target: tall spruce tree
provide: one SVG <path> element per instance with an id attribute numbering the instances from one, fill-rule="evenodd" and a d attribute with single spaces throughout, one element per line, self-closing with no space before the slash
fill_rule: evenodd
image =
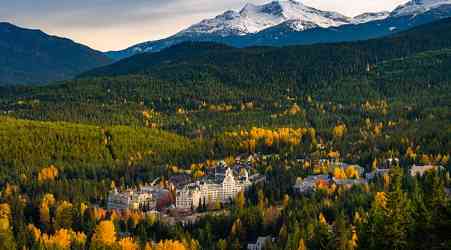
<path id="1" fill-rule="evenodd" d="M 407 249 L 408 245 L 408 236 L 411 225 L 411 211 L 410 202 L 406 192 L 404 192 L 402 188 L 403 172 L 400 167 L 394 167 L 391 172 L 391 177 L 392 181 L 387 198 L 387 204 L 385 210 L 384 223 L 384 244 L 386 249 L 400 250 L 401 249 Z"/>

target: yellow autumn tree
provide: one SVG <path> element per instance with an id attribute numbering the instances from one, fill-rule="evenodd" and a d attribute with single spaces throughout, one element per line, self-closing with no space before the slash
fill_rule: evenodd
<path id="1" fill-rule="evenodd" d="M 87 241 L 87 237 L 85 233 L 81 232 L 75 232 L 72 234 L 72 238 L 73 244 L 74 245 L 76 249 L 85 249 L 86 241 Z"/>
<path id="2" fill-rule="evenodd" d="M 348 167 L 345 171 L 346 177 L 352 179 L 358 179 L 359 177 L 359 173 L 356 167 L 355 166 L 352 166 Z"/>
<path id="3" fill-rule="evenodd" d="M 1 203 L 3 204 L 0 204 L 0 218 L 9 220 L 10 222 L 11 218 L 11 209 L 9 205 L 10 204 L 5 203 Z"/>
<path id="4" fill-rule="evenodd" d="M 58 177 L 58 170 L 54 165 L 50 165 L 50 166 L 43 168 L 38 174 L 38 182 L 42 183 L 48 181 L 52 181 L 56 178 Z"/>
<path id="5" fill-rule="evenodd" d="M 337 149 L 337 151 L 330 151 L 327 156 L 330 158 L 339 159 L 340 157 L 340 153 Z"/>
<path id="6" fill-rule="evenodd" d="M 343 169 L 339 167 L 335 167 L 333 173 L 334 178 L 339 179 L 344 179 L 346 178 L 346 174 L 344 170 Z"/>
<path id="7" fill-rule="evenodd" d="M 288 114 L 291 115 L 295 115 L 301 112 L 302 111 L 300 107 L 297 103 L 294 103 L 290 108 L 288 111 Z"/>
<path id="8" fill-rule="evenodd" d="M 120 239 L 117 244 L 121 250 L 137 250 L 139 249 L 139 245 L 136 243 L 132 237 L 126 237 L 121 239 Z"/>
<path id="9" fill-rule="evenodd" d="M 156 245 L 155 250 L 187 250 L 184 245 L 180 242 L 179 241 L 167 240 L 163 240 L 165 241 L 161 241 Z"/>
<path id="10" fill-rule="evenodd" d="M 336 125 L 333 130 L 333 134 L 335 138 L 342 138 L 346 132 L 347 128 L 345 124 L 338 124 L 340 125 Z"/>
<path id="11" fill-rule="evenodd" d="M 48 193 L 43 196 L 39 209 L 39 216 L 41 224 L 45 225 L 45 226 L 47 230 L 50 229 L 51 225 L 50 207 L 54 205 L 55 201 L 53 194 L 50 194 Z"/>
<path id="12" fill-rule="evenodd" d="M 358 237 L 357 232 L 354 228 L 352 231 L 352 235 L 349 243 L 350 247 L 350 249 L 356 249 L 358 245 Z"/>
<path id="13" fill-rule="evenodd" d="M 298 250 L 307 250 L 307 247 L 306 247 L 304 239 L 301 238 L 298 245 Z"/>
<path id="14" fill-rule="evenodd" d="M 145 245 L 144 250 L 153 250 L 153 246 L 152 242 L 147 242 Z"/>
<path id="15" fill-rule="evenodd" d="M 71 238 L 72 233 L 71 230 L 65 229 L 61 229 L 57 231 L 56 232 L 52 238 L 53 238 L 55 245 L 56 245 L 62 249 L 69 249 L 71 245 Z"/>
<path id="16" fill-rule="evenodd" d="M 322 212 L 319 214 L 318 220 L 319 219 L 320 224 L 326 225 L 327 223 L 327 222 Z"/>
<path id="17" fill-rule="evenodd" d="M 96 226 L 95 233 L 94 233 L 92 241 L 94 245 L 99 246 L 111 246 L 115 243 L 116 239 L 116 233 L 114 223 L 110 220 L 106 220 L 102 221 Z"/>
<path id="18" fill-rule="evenodd" d="M 375 205 L 378 207 L 382 208 L 386 208 L 387 198 L 386 194 L 384 193 L 386 192 L 377 192 L 375 196 Z"/>
<path id="19" fill-rule="evenodd" d="M 32 238 L 35 242 L 39 242 L 41 238 L 42 234 L 39 228 L 38 228 L 32 224 L 28 224 L 27 227 L 28 232 L 29 232 L 32 237 Z"/>
<path id="20" fill-rule="evenodd" d="M 65 229 L 61 229 L 57 231 L 56 231 L 54 235 L 43 234 L 41 238 L 41 242 L 45 249 L 70 249 L 71 245 L 71 238 L 72 232 L 69 230 Z"/>

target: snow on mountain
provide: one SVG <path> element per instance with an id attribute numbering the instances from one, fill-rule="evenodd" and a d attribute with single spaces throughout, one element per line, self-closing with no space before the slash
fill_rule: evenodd
<path id="1" fill-rule="evenodd" d="M 378 20 L 382 20 L 387 18 L 390 14 L 390 12 L 386 11 L 382 11 L 384 12 L 374 12 L 364 13 L 354 17 L 352 20 L 352 23 L 355 24 L 360 24 Z"/>
<path id="2" fill-rule="evenodd" d="M 291 30 L 300 32 L 306 30 L 316 28 L 318 27 L 318 25 L 312 22 L 311 22 L 298 19 L 296 20 L 289 20 L 283 23 L 285 24 L 285 25 L 291 29 Z"/>
<path id="3" fill-rule="evenodd" d="M 413 0 L 397 7 L 392 13 L 386 12 L 366 13 L 350 18 L 336 12 L 319 10 L 305 5 L 296 0 L 278 0 L 262 5 L 247 4 L 240 12 L 230 10 L 213 18 L 204 20 L 170 37 L 160 40 L 141 43 L 124 50 L 107 52 L 108 57 L 118 60 L 136 54 L 147 52 L 155 52 L 186 41 L 203 41 L 223 43 L 237 47 L 260 45 L 307 44 L 319 42 L 328 42 L 361 40 L 390 34 L 443 18 L 451 17 L 451 0 Z"/>
<path id="4" fill-rule="evenodd" d="M 306 6 L 299 2 L 294 0 L 280 0 L 261 5 L 247 4 L 240 12 L 232 11 L 228 11 L 212 19 L 206 19 L 177 34 L 177 36 L 195 35 L 206 34 L 222 36 L 227 36 L 236 35 L 241 36 L 258 32 L 263 30 L 280 24 L 289 21 L 295 30 L 304 30 L 305 28 L 320 27 L 326 28 L 329 27 L 334 27 L 350 23 L 351 19 L 341 14 L 335 12 L 323 11 L 310 7 Z"/>
<path id="5" fill-rule="evenodd" d="M 391 16 L 398 17 L 403 16 L 414 15 L 418 15 L 429 11 L 443 6 L 446 5 L 450 5 L 451 7 L 451 0 L 411 0 L 405 4 L 398 7 L 391 13 Z"/>

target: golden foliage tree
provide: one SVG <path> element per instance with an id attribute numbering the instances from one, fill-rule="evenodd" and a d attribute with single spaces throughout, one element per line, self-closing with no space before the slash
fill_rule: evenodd
<path id="1" fill-rule="evenodd" d="M 335 167 L 333 173 L 334 178 L 339 179 L 344 179 L 346 178 L 346 174 L 344 170 L 343 169 L 339 167 Z"/>
<path id="2" fill-rule="evenodd" d="M 11 218 L 11 209 L 8 203 L 4 203 L 0 204 L 0 218 L 9 220 L 10 222 Z"/>
<path id="3" fill-rule="evenodd" d="M 347 128 L 345 124 L 338 124 L 340 125 L 336 125 L 333 130 L 333 134 L 335 138 L 342 138 L 346 132 Z"/>
<path id="4" fill-rule="evenodd" d="M 41 238 L 41 242 L 45 249 L 70 249 L 71 245 L 72 233 L 74 233 L 69 230 L 65 229 L 60 229 L 53 235 L 51 235 L 43 234 Z"/>
<path id="5" fill-rule="evenodd" d="M 116 239 L 116 233 L 114 223 L 110 220 L 104 220 L 99 223 L 96 227 L 94 235 L 92 240 L 93 244 L 100 246 L 111 246 L 115 243 Z"/>
<path id="6" fill-rule="evenodd" d="M 147 242 L 145 245 L 144 250 L 153 250 L 153 246 L 152 242 Z"/>
<path id="7" fill-rule="evenodd" d="M 138 244 L 136 243 L 132 237 L 126 237 L 121 239 L 120 239 L 117 244 L 121 250 L 138 250 L 139 248 Z"/>
<path id="8" fill-rule="evenodd" d="M 55 203 L 55 199 L 53 195 L 48 193 L 43 196 L 39 209 L 39 216 L 41 224 L 44 225 L 47 230 L 49 230 L 51 226 L 51 222 L 50 207 L 54 205 Z"/>
<path id="9" fill-rule="evenodd" d="M 318 218 L 319 218 L 320 225 L 321 224 L 326 225 L 327 223 L 327 222 L 323 214 L 324 213 L 320 213 Z"/>
<path id="10" fill-rule="evenodd" d="M 39 242 L 41 238 L 42 234 L 39 228 L 36 227 L 36 226 L 32 224 L 28 224 L 27 229 L 30 234 L 31 234 L 32 238 L 35 242 Z"/>
<path id="11" fill-rule="evenodd" d="M 359 177 L 359 173 L 356 167 L 355 166 L 352 166 L 348 167 L 345 171 L 347 179 L 348 178 L 354 179 L 358 179 Z"/>
<path id="12" fill-rule="evenodd" d="M 38 181 L 41 183 L 48 181 L 52 181 L 58 177 L 58 170 L 54 165 L 50 165 L 50 166 L 43 168 L 38 174 Z"/>
<path id="13" fill-rule="evenodd" d="M 76 248 L 77 249 L 84 249 L 87 241 L 87 237 L 85 233 L 81 232 L 74 232 L 72 236 L 73 244 Z"/>
<path id="14" fill-rule="evenodd" d="M 380 208 L 384 208 L 385 210 L 387 202 L 387 197 L 385 192 L 377 192 L 375 196 L 375 204 L 374 202 L 375 206 L 376 206 Z"/>
<path id="15" fill-rule="evenodd" d="M 306 247 L 304 239 L 301 238 L 298 245 L 298 250 L 307 250 L 307 247 Z"/>
<path id="16" fill-rule="evenodd" d="M 165 241 L 161 241 L 156 245 L 155 250 L 187 250 L 184 245 L 180 242 L 179 241 L 167 240 L 163 240 Z"/>

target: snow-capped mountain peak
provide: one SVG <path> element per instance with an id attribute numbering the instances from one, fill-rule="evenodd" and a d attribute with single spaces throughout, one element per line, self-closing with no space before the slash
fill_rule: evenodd
<path id="1" fill-rule="evenodd" d="M 451 0 L 411 0 L 405 4 L 398 7 L 392 12 L 391 16 L 399 16 L 416 15 L 424 13 L 433 9 L 434 9 L 447 5 L 451 6 Z"/>
<path id="2" fill-rule="evenodd" d="M 275 45 L 308 44 L 322 42 L 352 41 L 378 37 L 401 31 L 423 24 L 451 16 L 451 0 L 412 0 L 398 7 L 391 13 L 386 12 L 366 13 L 350 18 L 336 12 L 319 10 L 305 5 L 296 0 L 278 0 L 261 5 L 247 4 L 239 11 L 229 10 L 213 18 L 206 19 L 170 37 L 156 41 L 150 41 L 135 45 L 124 50 L 108 52 L 109 57 L 116 59 L 124 58 L 135 54 L 147 52 L 155 52 L 186 41 L 208 41 L 228 44 L 232 46 L 243 47 L 257 45 Z"/>
<path id="3" fill-rule="evenodd" d="M 211 19 L 206 19 L 198 23 L 179 33 L 178 35 L 193 35 L 206 34 L 223 36 L 238 35 L 240 36 L 259 32 L 260 31 L 280 24 L 289 21 L 292 23 L 310 23 L 306 26 L 303 26 L 302 30 L 306 27 L 321 27 L 325 28 L 333 26 L 338 26 L 350 23 L 351 19 L 341 14 L 335 12 L 323 11 L 307 6 L 295 0 L 280 0 L 261 5 L 247 4 L 240 12 L 232 11 L 228 11 Z"/>
<path id="4" fill-rule="evenodd" d="M 391 13 L 387 11 L 384 11 L 380 12 L 372 12 L 364 13 L 354 17 L 352 20 L 353 25 L 354 24 L 358 24 L 365 23 L 373 21 L 386 19 L 390 14 Z"/>

